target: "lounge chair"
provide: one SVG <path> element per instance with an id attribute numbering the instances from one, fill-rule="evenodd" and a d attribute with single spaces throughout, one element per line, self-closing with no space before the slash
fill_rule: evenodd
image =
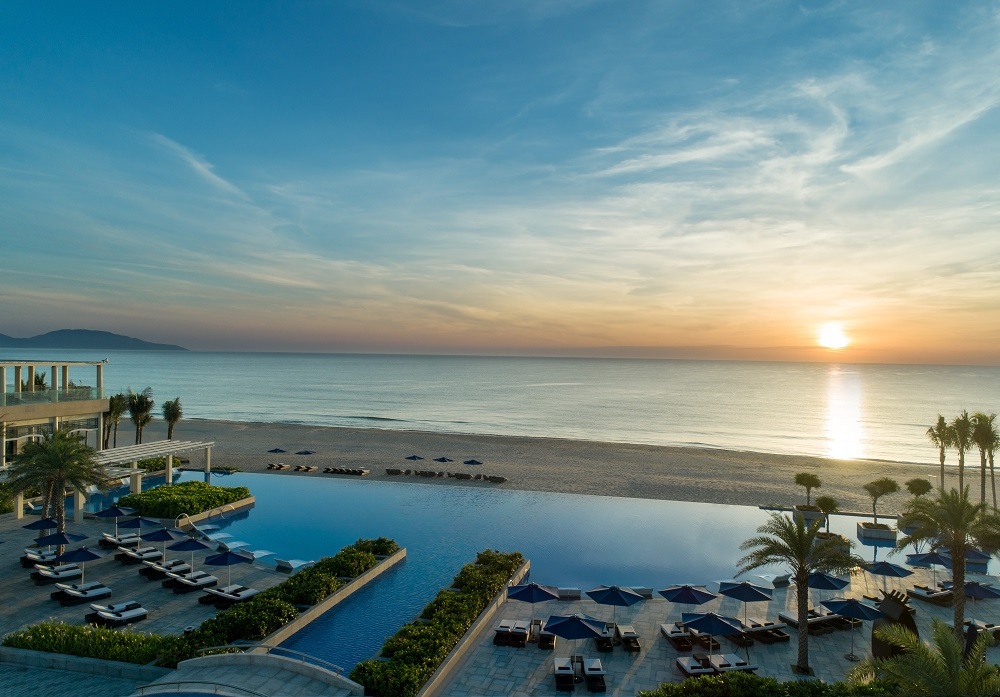
<path id="1" fill-rule="evenodd" d="M 92 612 L 85 616 L 85 620 L 89 622 L 93 621 L 97 619 L 97 613 L 101 611 L 112 613 L 118 612 L 118 613 L 140 608 L 142 607 L 140 602 L 133 600 L 106 605 L 102 605 L 93 603 L 89 606 Z"/>
<path id="2" fill-rule="evenodd" d="M 575 682 L 576 676 L 571 659 L 564 657 L 555 657 L 553 660 L 553 669 L 555 680 L 556 690 L 560 692 L 571 692 L 575 691 Z"/>
<path id="3" fill-rule="evenodd" d="M 714 637 L 707 633 L 696 631 L 698 630 L 689 629 L 690 634 L 693 642 L 702 648 L 710 652 L 721 650 L 721 644 Z"/>
<path id="4" fill-rule="evenodd" d="M 167 572 L 166 577 L 161 584 L 163 588 L 173 588 L 179 584 L 181 579 L 191 580 L 195 580 L 202 577 L 209 576 L 209 574 L 201 569 L 197 571 L 189 572 Z"/>
<path id="5" fill-rule="evenodd" d="M 162 558 L 162 552 L 154 546 L 132 548 L 128 547 L 119 547 L 119 552 L 115 555 L 115 559 L 125 564 L 137 564 L 143 561 L 155 561 Z"/>
<path id="6" fill-rule="evenodd" d="M 753 672 L 757 670 L 758 666 L 740 658 L 737 654 L 731 653 L 726 654 L 714 654 L 709 657 L 710 664 L 715 671 L 720 673 L 736 671 L 749 672 Z"/>
<path id="7" fill-rule="evenodd" d="M 548 650 L 554 650 L 557 642 L 557 638 L 555 634 L 540 629 L 538 636 L 538 648 Z"/>
<path id="8" fill-rule="evenodd" d="M 163 562 L 155 561 L 142 561 L 143 568 L 138 572 L 149 580 L 158 580 L 164 578 L 168 572 L 179 573 L 185 573 L 191 570 L 190 564 L 183 560 L 179 559 L 174 559 Z"/>
<path id="9" fill-rule="evenodd" d="M 675 658 L 675 664 L 685 677 L 690 677 L 715 673 L 715 670 L 711 664 L 708 656 L 699 655 L 698 657 L 692 656 L 686 656 Z"/>
<path id="10" fill-rule="evenodd" d="M 640 638 L 632 625 L 616 625 L 615 631 L 617 640 L 620 642 L 624 650 L 631 652 L 637 652 L 641 651 Z"/>
<path id="11" fill-rule="evenodd" d="M 236 584 L 234 584 L 221 589 L 209 588 L 204 589 L 205 595 L 198 599 L 200 604 L 213 604 L 221 609 L 225 609 L 237 603 L 248 600 L 261 592 L 257 589 L 251 588 Z"/>
<path id="12" fill-rule="evenodd" d="M 58 556 L 56 551 L 52 550 L 29 547 L 24 549 L 24 556 L 20 557 L 20 561 L 22 568 L 31 568 L 36 564 L 51 564 Z"/>
<path id="13" fill-rule="evenodd" d="M 112 549 L 121 547 L 125 547 L 133 545 L 137 546 L 141 541 L 140 536 L 136 533 L 127 533 L 116 536 L 110 533 L 102 533 L 102 537 L 99 541 L 99 546 L 105 549 Z"/>
<path id="14" fill-rule="evenodd" d="M 35 564 L 36 571 L 31 574 L 32 579 L 36 585 L 40 585 L 70 580 L 81 577 L 83 572 L 76 564 L 65 564 L 57 566 L 48 566 L 41 564 Z"/>
<path id="15" fill-rule="evenodd" d="M 510 632 L 510 638 L 509 642 L 511 646 L 521 648 L 525 647 L 529 637 L 529 622 L 525 620 L 518 620 L 514 622 Z"/>
<path id="16" fill-rule="evenodd" d="M 692 638 L 687 629 L 677 623 L 664 623 L 660 625 L 660 632 L 671 644 L 677 652 L 687 652 L 693 650 L 693 643 Z"/>
<path id="17" fill-rule="evenodd" d="M 952 606 L 954 595 L 952 588 L 939 590 L 920 585 L 917 585 L 907 590 L 907 597 L 927 602 L 944 607 Z"/>
<path id="18" fill-rule="evenodd" d="M 119 611 L 102 610 L 90 613 L 84 618 L 96 624 L 111 627 L 116 627 L 123 626 L 146 619 L 149 612 L 138 603 L 130 603 L 131 608 Z M 88 618 L 94 617 L 93 621 Z"/>
<path id="19" fill-rule="evenodd" d="M 187 574 L 181 575 L 176 579 L 176 583 L 172 587 L 174 593 L 179 594 L 185 593 L 216 586 L 218 583 L 218 578 L 203 572 L 196 572 L 193 574 Z"/>
<path id="20" fill-rule="evenodd" d="M 510 636 L 514 623 L 512 620 L 503 619 L 498 623 L 494 630 L 493 644 L 499 646 L 508 646 L 510 643 Z"/>
<path id="21" fill-rule="evenodd" d="M 83 584 L 56 583 L 58 590 L 50 594 L 50 598 L 57 601 L 63 606 L 69 606 L 106 598 L 112 596 L 112 589 L 99 582 L 91 582 Z"/>
<path id="22" fill-rule="evenodd" d="M 784 631 L 786 625 L 782 623 L 765 622 L 763 623 L 752 621 L 745 631 L 746 634 L 756 641 L 765 644 L 770 644 L 788 642 L 790 639 L 790 635 Z"/>
<path id="23" fill-rule="evenodd" d="M 606 673 L 600 659 L 589 659 L 585 658 L 583 661 L 583 671 L 588 691 L 593 692 L 606 692 L 606 687 L 605 677 Z"/>
<path id="24" fill-rule="evenodd" d="M 613 651 L 614 641 L 614 631 L 612 627 L 605 626 L 601 636 L 595 638 L 595 649 L 599 652 L 605 653 Z"/>

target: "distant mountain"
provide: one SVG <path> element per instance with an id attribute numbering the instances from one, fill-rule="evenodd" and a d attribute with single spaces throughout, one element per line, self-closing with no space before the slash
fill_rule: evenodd
<path id="1" fill-rule="evenodd" d="M 188 351 L 188 349 L 177 345 L 153 343 L 130 337 L 103 331 L 76 329 L 62 329 L 27 338 L 17 338 L 0 334 L 0 348 L 59 349 L 71 349 L 134 350 Z"/>

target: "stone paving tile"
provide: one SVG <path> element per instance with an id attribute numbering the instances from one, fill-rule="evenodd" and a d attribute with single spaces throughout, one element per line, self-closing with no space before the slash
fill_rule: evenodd
<path id="1" fill-rule="evenodd" d="M 642 638 L 642 652 L 633 656 L 617 647 L 611 654 L 595 652 L 593 642 L 557 640 L 555 651 L 540 650 L 532 642 L 522 649 L 492 645 L 492 628 L 488 627 L 473 639 L 474 647 L 456 667 L 455 673 L 437 693 L 437 697 L 495 696 L 516 695 L 524 697 L 553 694 L 552 658 L 578 654 L 600 658 L 607 672 L 608 696 L 632 696 L 639 690 L 653 689 L 662 682 L 679 682 L 684 678 L 674 664 L 678 654 L 659 632 L 660 623 L 678 621 L 682 612 L 711 611 L 743 618 L 743 605 L 731 599 L 719 598 L 696 608 L 671 604 L 658 596 L 630 608 L 619 608 L 616 614 L 620 623 L 633 625 Z M 851 632 L 840 631 L 810 638 L 810 663 L 818 678 L 828 681 L 841 680 L 855 664 L 845 658 L 851 647 Z M 789 627 L 791 639 L 787 644 L 755 645 L 750 648 L 750 658 L 761 667 L 758 673 L 784 680 L 808 679 L 793 673 L 791 667 L 797 657 L 797 633 Z M 558 614 L 580 612 L 611 621 L 612 609 L 587 600 L 550 602 L 533 609 L 530 604 L 508 601 L 501 609 L 496 618 L 520 619 Z M 750 619 L 777 621 L 778 612 L 795 610 L 794 588 L 776 589 L 771 603 L 750 605 L 747 612 Z M 927 637 L 932 617 L 950 623 L 952 610 L 912 600 L 920 635 Z M 854 577 L 844 594 L 850 597 L 875 594 L 882 583 L 875 584 L 863 574 Z M 866 622 L 862 628 L 853 632 L 855 655 L 870 655 L 871 624 Z M 1000 624 L 1000 602 L 976 604 L 976 618 Z M 917 569 L 912 577 L 888 582 L 888 588 L 902 590 L 914 583 L 930 583 L 931 572 Z M 813 604 L 833 596 L 829 592 L 812 595 Z M 989 650 L 990 661 L 1000 660 L 1000 646 Z M 723 639 L 723 651 L 736 652 L 735 646 Z M 971 579 L 997 582 L 995 578 L 969 575 Z"/>
<path id="2" fill-rule="evenodd" d="M 77 673 L 77 672 L 31 668 L 16 665 L 0 664 L 0 697 L 49 697 L 62 694 L 83 695 L 90 697 L 125 697 L 133 694 L 135 688 L 144 682 Z"/>

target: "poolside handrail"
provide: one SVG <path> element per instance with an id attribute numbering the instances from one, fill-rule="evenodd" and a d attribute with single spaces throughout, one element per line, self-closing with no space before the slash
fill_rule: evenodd
<path id="1" fill-rule="evenodd" d="M 180 525 L 179 522 L 181 518 L 186 518 L 190 519 L 191 515 L 185 512 L 177 515 L 174 520 L 174 527 L 179 529 Z M 194 523 L 188 523 L 193 526 L 194 526 Z"/>
<path id="2" fill-rule="evenodd" d="M 227 693 L 218 693 L 219 687 L 229 691 L 233 691 L 254 697 L 269 697 L 268 695 L 250 689 L 235 685 L 224 683 L 206 681 L 190 680 L 177 680 L 179 681 L 159 682 L 139 686 L 135 688 L 136 693 L 140 695 L 153 694 L 166 694 L 179 692 L 182 686 L 191 686 L 193 685 L 212 688 L 213 694 L 229 694 Z M 171 687 L 175 688 L 171 690 L 158 690 L 165 687 Z M 147 688 L 156 691 L 146 692 Z"/>
<path id="3" fill-rule="evenodd" d="M 197 651 L 198 654 L 204 655 L 211 651 L 239 649 L 242 653 L 249 650 L 264 649 L 267 654 L 282 652 L 293 655 L 288 658 L 298 658 L 299 662 L 315 664 L 343 677 L 347 674 L 344 668 L 325 660 L 309 654 L 277 645 L 273 645 L 257 643 L 249 643 L 245 644 L 233 644 L 202 648 Z"/>

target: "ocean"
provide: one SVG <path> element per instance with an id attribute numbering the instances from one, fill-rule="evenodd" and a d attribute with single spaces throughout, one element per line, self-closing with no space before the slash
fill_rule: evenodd
<path id="1" fill-rule="evenodd" d="M 36 351 L 4 350 L 2 358 L 85 360 L 109 359 L 104 378 L 106 392 L 151 387 L 157 403 L 180 396 L 186 418 L 541 437 L 713 448 L 840 458 L 865 458 L 936 464 L 937 452 L 924 435 L 939 413 L 950 419 L 961 411 L 1000 411 L 1000 367 L 504 357 L 268 353 Z M 78 383 L 93 384 L 94 370 L 75 367 L 70 376 Z"/>

